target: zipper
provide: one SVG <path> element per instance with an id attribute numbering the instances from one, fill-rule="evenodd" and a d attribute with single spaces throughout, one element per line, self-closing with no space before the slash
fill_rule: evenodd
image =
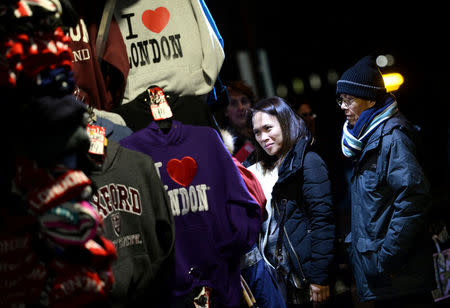
<path id="1" fill-rule="evenodd" d="M 294 255 L 301 273 L 302 277 L 301 276 L 302 282 L 306 284 L 307 281 L 301 265 L 301 263 L 297 254 L 289 238 L 288 234 L 284 225 L 283 226 L 283 230 L 286 237 L 289 245 Z M 280 213 L 277 202 L 274 202 L 277 211 L 279 215 Z M 280 233 L 280 230 L 279 231 Z"/>
<path id="2" fill-rule="evenodd" d="M 292 251 L 293 252 L 298 264 L 302 277 L 302 282 L 306 284 L 307 280 L 306 279 L 298 256 L 294 249 L 292 244 L 290 240 L 285 227 L 283 227 L 283 229 L 290 247 Z"/>

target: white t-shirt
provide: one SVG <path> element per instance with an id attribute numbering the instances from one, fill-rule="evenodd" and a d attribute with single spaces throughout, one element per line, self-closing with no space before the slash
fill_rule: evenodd
<path id="1" fill-rule="evenodd" d="M 130 64 L 130 69 L 124 94 L 123 103 L 129 102 L 152 85 L 160 86 L 165 92 L 171 92 L 180 96 L 193 95 L 202 95 L 211 91 L 224 60 L 224 52 L 219 40 L 210 23 L 208 12 L 204 11 L 199 0 L 157 0 L 153 1 L 137 0 L 122 0 L 117 2 L 114 14 L 117 21 L 125 43 Z"/>

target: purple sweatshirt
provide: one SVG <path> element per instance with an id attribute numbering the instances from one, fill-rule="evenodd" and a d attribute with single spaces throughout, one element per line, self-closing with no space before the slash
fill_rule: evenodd
<path id="1" fill-rule="evenodd" d="M 185 125 L 174 120 L 170 131 L 165 135 L 155 122 L 119 142 L 122 146 L 148 154 L 152 157 L 168 195 L 175 222 L 176 235 L 175 240 L 176 262 L 175 279 L 173 293 L 175 297 L 186 295 L 196 286 L 209 286 L 216 292 L 219 301 L 227 307 L 238 307 L 240 299 L 240 273 L 239 264 L 240 256 L 247 252 L 256 241 L 260 225 L 260 209 L 249 193 L 230 155 L 215 130 L 209 127 Z"/>

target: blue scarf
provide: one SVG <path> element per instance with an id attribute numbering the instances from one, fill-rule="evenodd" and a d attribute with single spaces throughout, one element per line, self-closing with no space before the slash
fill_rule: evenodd
<path id="1" fill-rule="evenodd" d="M 348 121 L 345 122 L 343 128 L 343 133 L 341 141 L 341 148 L 344 155 L 349 158 L 359 155 L 371 134 L 378 126 L 398 112 L 397 103 L 393 97 L 388 97 L 383 106 L 376 108 L 375 106 L 364 111 L 363 111 L 353 127 L 349 127 Z"/>

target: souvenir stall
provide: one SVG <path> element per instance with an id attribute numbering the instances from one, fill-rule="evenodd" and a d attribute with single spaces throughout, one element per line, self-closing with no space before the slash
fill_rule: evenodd
<path id="1" fill-rule="evenodd" d="M 215 84 L 224 58 L 223 42 L 204 1 L 150 1 L 106 0 L 94 5 L 88 1 L 34 0 L 8 0 L 0 4 L 1 44 L 0 80 L 6 112 L 21 120 L 16 125 L 4 124 L 7 135 L 7 170 L 0 179 L 7 199 L 0 208 L 0 271 L 3 278 L 0 284 L 0 305 L 5 306 L 30 305 L 76 307 L 91 305 L 113 307 L 132 307 L 147 303 L 154 307 L 208 307 L 213 302 L 219 307 L 238 307 L 241 299 L 240 258 L 255 244 L 261 221 L 260 207 L 250 195 L 230 155 L 223 144 L 207 103 L 217 99 Z"/>

